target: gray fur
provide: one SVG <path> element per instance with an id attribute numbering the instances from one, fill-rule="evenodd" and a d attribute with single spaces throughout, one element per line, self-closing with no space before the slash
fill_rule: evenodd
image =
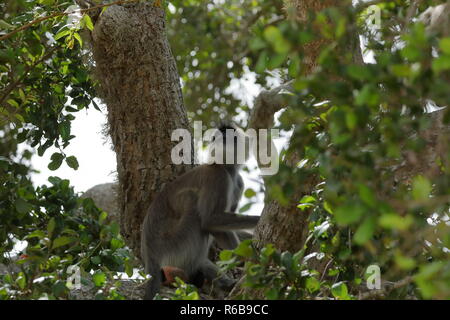
<path id="1" fill-rule="evenodd" d="M 214 281 L 220 286 L 229 287 L 234 281 L 224 276 L 218 278 L 218 271 L 216 265 L 208 259 L 208 252 L 213 236 L 221 247 L 225 249 L 233 249 L 238 245 L 239 240 L 234 230 L 240 230 L 254 228 L 260 217 L 239 215 L 233 212 L 237 207 L 243 191 L 243 184 L 238 165 L 223 165 L 214 164 L 200 166 L 184 174 L 171 183 L 165 186 L 152 203 L 143 224 L 143 229 L 141 249 L 146 272 L 152 276 L 147 285 L 145 299 L 152 299 L 159 290 L 161 283 L 161 266 L 172 266 L 184 270 L 189 278 L 193 277 L 200 270 L 208 281 Z"/>

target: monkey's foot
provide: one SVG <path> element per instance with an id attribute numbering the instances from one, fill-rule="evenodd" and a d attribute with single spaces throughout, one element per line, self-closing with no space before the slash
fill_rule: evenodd
<path id="1" fill-rule="evenodd" d="M 171 285 L 176 282 L 174 278 L 178 277 L 185 282 L 187 282 L 188 278 L 186 274 L 182 269 L 174 267 L 168 266 L 163 266 L 162 269 L 163 280 L 162 284 L 166 286 L 171 286 Z"/>
<path id="2" fill-rule="evenodd" d="M 215 285 L 221 289 L 227 291 L 231 291 L 237 282 L 236 280 L 231 278 L 227 276 L 223 276 L 218 279 L 214 280 L 213 283 Z"/>

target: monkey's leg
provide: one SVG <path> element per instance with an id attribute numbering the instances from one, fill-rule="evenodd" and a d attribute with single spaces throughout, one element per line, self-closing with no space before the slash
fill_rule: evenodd
<path id="1" fill-rule="evenodd" d="M 203 287 L 205 281 L 205 277 L 202 271 L 200 270 L 199 270 L 189 279 L 189 283 L 193 284 L 194 285 L 198 288 L 202 288 L 202 285 Z"/>
<path id="2" fill-rule="evenodd" d="M 234 232 L 228 231 L 230 232 L 213 232 L 211 233 L 217 242 L 220 248 L 224 249 L 229 250 L 235 249 L 238 245 L 239 244 L 239 240 L 237 236 Z"/>
<path id="3" fill-rule="evenodd" d="M 244 229 L 254 228 L 258 222 L 260 217 L 258 216 L 248 216 L 240 215 L 233 213 L 224 212 L 220 213 L 213 213 L 206 217 L 202 218 L 202 228 L 210 232 L 221 231 L 228 231 Z"/>
<path id="4" fill-rule="evenodd" d="M 159 292 L 162 280 L 162 272 L 161 268 L 158 263 L 154 260 L 148 257 L 147 258 L 145 264 L 145 269 L 146 273 L 151 275 L 151 279 L 148 280 L 146 286 L 144 298 L 146 300 L 152 300 L 156 294 L 157 293 Z"/>

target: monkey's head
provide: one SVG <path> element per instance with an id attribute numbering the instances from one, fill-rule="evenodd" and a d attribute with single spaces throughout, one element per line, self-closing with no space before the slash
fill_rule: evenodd
<path id="1" fill-rule="evenodd" d="M 245 164 L 249 157 L 249 140 L 244 131 L 237 126 L 231 123 L 222 123 L 217 129 L 212 138 L 209 147 L 209 157 L 210 155 L 209 163 L 213 163 L 230 165 L 241 166 Z"/>

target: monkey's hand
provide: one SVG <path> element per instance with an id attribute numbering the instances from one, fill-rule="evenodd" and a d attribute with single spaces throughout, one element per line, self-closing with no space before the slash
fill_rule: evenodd
<path id="1" fill-rule="evenodd" d="M 164 266 L 163 268 L 162 266 L 163 277 L 164 275 L 163 283 L 161 283 L 165 286 L 170 286 L 174 283 L 176 282 L 174 278 L 178 277 L 185 282 L 187 282 L 188 278 L 186 274 L 182 269 L 174 267 L 168 266 Z"/>

